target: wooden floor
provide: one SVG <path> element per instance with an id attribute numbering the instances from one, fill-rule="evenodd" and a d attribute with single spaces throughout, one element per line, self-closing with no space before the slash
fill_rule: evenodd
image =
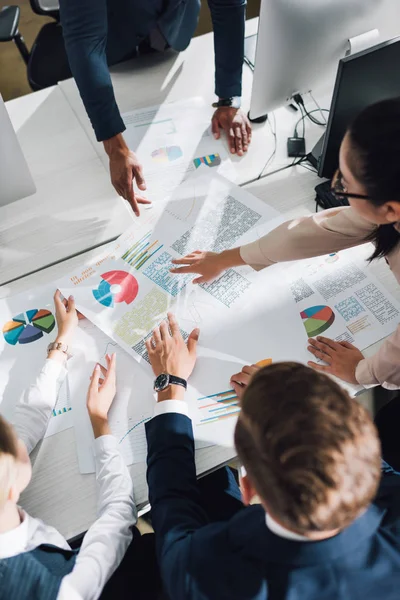
<path id="1" fill-rule="evenodd" d="M 16 47 L 13 42 L 0 43 L 0 92 L 4 99 L 7 100 L 27 94 L 31 91 L 26 78 L 26 67 Z M 31 47 L 41 27 L 47 22 L 52 20 L 32 13 L 29 0 L 20 0 L 14 3 L 20 5 L 21 13 L 19 29 L 27 44 L 28 48 Z M 199 23 L 196 33 L 198 35 L 211 31 L 211 22 L 207 2 L 203 0 L 202 5 Z M 247 13 L 247 18 L 251 18 L 259 14 L 260 0 L 248 0 Z M 0 0 L 0 9 L 13 3 L 8 0 Z"/>

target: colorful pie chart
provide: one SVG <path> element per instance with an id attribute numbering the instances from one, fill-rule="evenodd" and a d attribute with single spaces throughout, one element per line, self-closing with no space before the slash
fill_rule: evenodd
<path id="1" fill-rule="evenodd" d="M 48 334 L 55 328 L 55 320 L 53 315 L 48 309 L 31 309 L 14 317 L 11 321 L 6 322 L 3 327 L 3 335 L 6 342 L 11 345 L 22 344 L 29 344 L 43 337 L 44 333 Z"/>
<path id="2" fill-rule="evenodd" d="M 117 270 L 107 272 L 101 275 L 102 279 L 97 288 L 93 290 L 93 296 L 98 302 L 104 306 L 113 308 L 115 304 L 125 302 L 127 305 L 134 301 L 138 293 L 139 287 L 138 282 L 133 275 L 125 271 Z"/>
<path id="3" fill-rule="evenodd" d="M 307 333 L 308 337 L 313 337 L 321 334 L 331 326 L 335 319 L 335 315 L 330 307 L 322 305 L 312 307 L 308 308 L 301 312 L 300 315 Z"/>

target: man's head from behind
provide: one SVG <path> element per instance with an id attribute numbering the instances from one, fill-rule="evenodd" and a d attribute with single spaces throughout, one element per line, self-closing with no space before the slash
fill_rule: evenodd
<path id="1" fill-rule="evenodd" d="M 0 513 L 4 508 L 8 502 L 17 503 L 21 493 L 29 483 L 31 476 L 31 463 L 25 445 L 18 438 L 13 428 L 4 418 L 0 416 Z"/>
<path id="2" fill-rule="evenodd" d="M 304 535 L 344 529 L 366 509 L 375 496 L 380 479 L 380 445 L 375 428 L 366 410 L 331 379 L 300 364 L 285 362 L 266 367 L 257 372 L 243 395 L 242 408 L 235 431 L 235 442 L 239 458 L 246 470 L 245 501 L 250 499 L 252 492 L 257 493 L 265 509 L 284 527 Z"/>

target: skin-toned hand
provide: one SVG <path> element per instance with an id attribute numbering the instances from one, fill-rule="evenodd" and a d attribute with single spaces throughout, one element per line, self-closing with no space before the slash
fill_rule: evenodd
<path id="1" fill-rule="evenodd" d="M 218 107 L 212 118 L 212 131 L 216 139 L 220 139 L 221 129 L 225 131 L 230 149 L 231 153 L 240 156 L 247 152 L 252 136 L 252 131 L 250 123 L 244 112 L 240 109 L 229 107 Z"/>
<path id="2" fill-rule="evenodd" d="M 255 373 L 260 370 L 261 367 L 253 364 L 253 365 L 244 366 L 240 372 L 231 376 L 230 382 L 233 388 L 239 399 L 241 399 L 246 389 Z"/>
<path id="3" fill-rule="evenodd" d="M 196 360 L 196 352 L 199 335 L 199 329 L 193 330 L 189 336 L 186 344 L 180 331 L 178 323 L 175 317 L 172 313 L 168 313 L 168 324 L 165 320 L 159 326 L 154 329 L 152 337 L 146 341 L 146 346 L 153 371 L 156 377 L 162 373 L 173 375 L 187 380 L 194 368 Z"/>
<path id="4" fill-rule="evenodd" d="M 206 252 L 197 250 L 190 254 L 178 259 L 173 259 L 171 262 L 176 265 L 180 265 L 179 268 L 170 269 L 170 272 L 175 274 L 186 273 L 197 273 L 201 276 L 194 279 L 192 283 L 199 284 L 211 281 L 219 276 L 225 270 L 235 266 L 238 266 L 245 263 L 240 256 L 240 249 L 238 248 L 219 253 L 211 252 Z"/>
<path id="5" fill-rule="evenodd" d="M 312 361 L 308 361 L 308 365 L 317 370 L 334 375 L 347 382 L 355 384 L 358 383 L 355 374 L 356 368 L 359 362 L 364 358 L 362 353 L 353 345 L 345 341 L 339 342 L 320 336 L 315 339 L 310 338 L 308 341 L 310 345 L 307 348 L 315 357 L 324 361 L 326 365 L 318 364 Z"/>
<path id="6" fill-rule="evenodd" d="M 104 147 L 109 157 L 111 181 L 117 193 L 129 202 L 136 216 L 140 216 L 139 204 L 151 204 L 151 201 L 140 194 L 134 191 L 133 184 L 135 180 L 139 190 L 145 190 L 146 186 L 141 165 L 136 154 L 129 149 L 124 140 L 122 133 L 108 140 L 104 141 Z"/>
<path id="7" fill-rule="evenodd" d="M 73 336 L 75 330 L 78 324 L 78 315 L 75 306 L 75 301 L 72 295 L 66 300 L 62 301 L 60 290 L 57 290 L 54 296 L 55 311 L 58 330 L 57 340 L 66 344 L 69 344 Z"/>
<path id="8" fill-rule="evenodd" d="M 87 395 L 87 407 L 94 434 L 96 438 L 102 435 L 106 435 L 110 433 L 108 422 L 108 413 L 116 393 L 116 356 L 114 352 L 113 356 L 106 355 L 107 369 L 101 365 L 97 364 L 94 369 Z"/>

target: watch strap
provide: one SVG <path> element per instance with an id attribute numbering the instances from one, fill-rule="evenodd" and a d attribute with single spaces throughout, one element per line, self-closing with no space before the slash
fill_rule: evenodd
<path id="1" fill-rule="evenodd" d="M 68 352 L 68 345 L 61 342 L 52 342 L 48 345 L 47 350 L 47 354 L 48 354 L 52 351 L 59 351 L 66 355 L 67 358 L 70 358 L 71 355 Z"/>
<path id="2" fill-rule="evenodd" d="M 211 105 L 215 108 L 226 107 L 230 107 L 238 109 L 241 107 L 241 97 L 239 96 L 232 96 L 234 97 L 221 98 L 216 102 Z"/>
<path id="3" fill-rule="evenodd" d="M 169 384 L 175 385 L 179 385 L 185 388 L 185 391 L 187 388 L 187 381 L 184 379 L 173 375 L 169 375 Z"/>

